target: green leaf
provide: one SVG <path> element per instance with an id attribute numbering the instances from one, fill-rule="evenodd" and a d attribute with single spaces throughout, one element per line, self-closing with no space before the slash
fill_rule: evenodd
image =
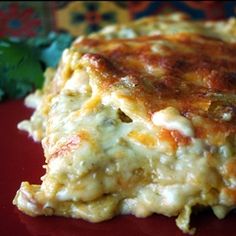
<path id="1" fill-rule="evenodd" d="M 71 35 L 67 34 L 61 34 L 59 35 L 51 35 L 52 39 L 53 37 L 53 42 L 47 47 L 43 49 L 42 49 L 41 53 L 40 58 L 47 66 L 54 67 L 58 64 L 59 60 L 61 57 L 62 53 L 65 48 L 69 47 L 73 39 Z"/>
<path id="2" fill-rule="evenodd" d="M 2 100 L 4 95 L 4 91 L 0 88 L 0 102 Z"/>
<path id="3" fill-rule="evenodd" d="M 25 52 L 26 49 L 24 44 L 16 43 L 11 42 L 7 40 L 0 40 L 0 66 L 4 66 L 9 67 L 14 66 L 20 62 L 24 56 Z"/>
<path id="4" fill-rule="evenodd" d="M 8 98 L 19 98 L 24 96 L 34 88 L 40 88 L 43 83 L 43 71 L 40 65 L 40 63 L 37 59 L 37 55 L 36 50 L 28 46 L 23 42 L 16 42 L 8 40 L 0 40 L 0 78 L 1 82 L 0 83 L 0 87 L 4 94 Z"/>
<path id="5" fill-rule="evenodd" d="M 73 39 L 72 36 L 66 33 L 59 34 L 52 32 L 46 37 L 42 37 L 32 38 L 25 40 L 17 38 L 11 39 L 0 39 L 0 101 L 6 98 L 20 98 L 24 96 L 33 90 L 37 88 L 41 88 L 44 81 L 43 72 L 47 66 L 56 67 L 63 51 L 67 47 L 69 47 Z"/>

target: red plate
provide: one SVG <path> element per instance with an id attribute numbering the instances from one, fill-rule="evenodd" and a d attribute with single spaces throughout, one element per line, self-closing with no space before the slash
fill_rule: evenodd
<path id="1" fill-rule="evenodd" d="M 42 166 L 44 161 L 42 149 L 39 143 L 34 143 L 32 139 L 28 138 L 26 133 L 18 131 L 16 127 L 18 122 L 29 117 L 33 110 L 25 108 L 22 101 L 12 101 L 8 102 L 0 103 L 0 159 L 1 157 L 0 172 L 1 176 L 0 181 L 1 185 L 0 200 L 0 215 L 1 219 L 0 228 L 0 236 L 10 236 L 15 235 L 20 236 L 45 235 L 66 236 L 81 235 L 91 236 L 118 235 L 126 236 L 135 235 L 162 236 L 185 235 L 176 227 L 174 218 L 170 218 L 159 215 L 154 215 L 145 219 L 139 219 L 132 216 L 120 216 L 106 222 L 100 223 L 89 223 L 82 220 L 68 219 L 60 217 L 40 217 L 32 218 L 20 212 L 12 205 L 12 201 L 21 182 L 26 180 L 32 183 L 40 183 L 40 177 L 44 172 Z M 192 225 L 197 228 L 196 236 L 201 236 L 212 235 L 216 236 L 227 235 L 236 235 L 235 231 L 236 213 L 229 214 L 224 220 L 218 220 L 209 210 L 198 215 L 193 217 Z"/>

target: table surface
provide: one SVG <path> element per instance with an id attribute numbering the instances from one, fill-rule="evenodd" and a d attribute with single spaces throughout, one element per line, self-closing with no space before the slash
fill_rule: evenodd
<path id="1" fill-rule="evenodd" d="M 108 221 L 94 224 L 81 220 L 62 218 L 64 217 L 40 217 L 32 218 L 18 211 L 16 207 L 12 205 L 12 201 L 21 182 L 26 180 L 32 183 L 40 184 L 40 178 L 44 172 L 42 166 L 44 161 L 42 149 L 40 143 L 34 143 L 32 139 L 25 133 L 17 130 L 16 126 L 19 121 L 30 117 L 32 110 L 25 108 L 22 101 L 9 101 L 0 103 L 0 148 L 1 152 L 0 156 L 1 160 L 0 171 L 1 176 L 0 180 L 1 188 L 1 192 L 0 217 L 1 221 L 0 228 L 0 236 L 7 236 L 15 235 L 20 236 L 44 235 L 71 236 L 76 235 L 85 236 L 120 235 L 124 236 L 127 235 L 170 236 L 178 236 L 185 235 L 175 226 L 175 219 L 159 215 L 154 215 L 145 219 L 137 218 L 133 216 L 120 216 Z M 231 213 L 223 220 L 219 220 L 213 215 L 211 211 L 206 211 L 192 217 L 192 225 L 197 228 L 196 236 L 215 235 L 213 236 L 228 235 L 236 235 L 235 229 L 236 213 Z"/>

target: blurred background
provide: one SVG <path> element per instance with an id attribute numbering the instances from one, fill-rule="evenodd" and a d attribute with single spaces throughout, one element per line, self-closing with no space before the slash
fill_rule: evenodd
<path id="1" fill-rule="evenodd" d="M 216 20 L 230 17 L 236 15 L 236 1 L 95 1 L 21 1 L 5 1 L 0 3 L 0 37 L 14 36 L 15 37 L 23 37 L 44 36 L 52 31 L 67 32 L 75 36 L 82 34 L 87 34 L 98 30 L 105 25 L 116 23 L 122 23 L 145 16 L 154 15 L 165 13 L 169 13 L 175 11 L 179 11 L 187 13 L 195 19 L 205 19 Z"/>

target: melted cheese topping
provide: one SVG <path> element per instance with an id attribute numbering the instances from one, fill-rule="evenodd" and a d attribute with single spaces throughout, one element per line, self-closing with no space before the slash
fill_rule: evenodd
<path id="1" fill-rule="evenodd" d="M 37 140 L 41 140 L 46 160 L 46 172 L 42 179 L 42 185 L 31 185 L 24 181 L 14 200 L 18 208 L 29 215 L 59 215 L 85 219 L 93 222 L 97 222 L 108 219 L 117 214 L 133 214 L 139 217 L 145 217 L 153 213 L 159 213 L 168 216 L 178 216 L 177 224 L 184 232 L 193 233 L 189 226 L 191 210 L 194 206 L 211 206 L 217 217 L 222 218 L 228 211 L 236 207 L 235 147 L 235 101 L 236 47 L 233 43 L 235 32 L 231 27 L 235 21 L 213 23 L 191 22 L 181 15 L 174 15 L 170 17 L 144 19 L 127 26 L 118 26 L 106 29 L 97 34 L 79 38 L 70 49 L 65 50 L 60 64 L 56 72 L 48 71 L 45 85 L 38 100 L 37 94 L 28 98 L 27 105 L 38 106 L 30 121 L 21 122 L 18 128 L 26 130 Z M 218 25 L 227 24 L 227 32 L 221 35 Z M 233 37 L 228 38 L 227 33 Z"/>
<path id="2" fill-rule="evenodd" d="M 162 126 L 165 128 L 169 130 L 176 130 L 183 134 L 183 135 L 192 137 L 194 134 L 193 128 L 191 122 L 187 119 L 179 114 L 178 110 L 174 109 L 176 108 L 169 107 L 167 108 L 154 113 L 152 119 L 153 123 L 158 126 Z"/>

